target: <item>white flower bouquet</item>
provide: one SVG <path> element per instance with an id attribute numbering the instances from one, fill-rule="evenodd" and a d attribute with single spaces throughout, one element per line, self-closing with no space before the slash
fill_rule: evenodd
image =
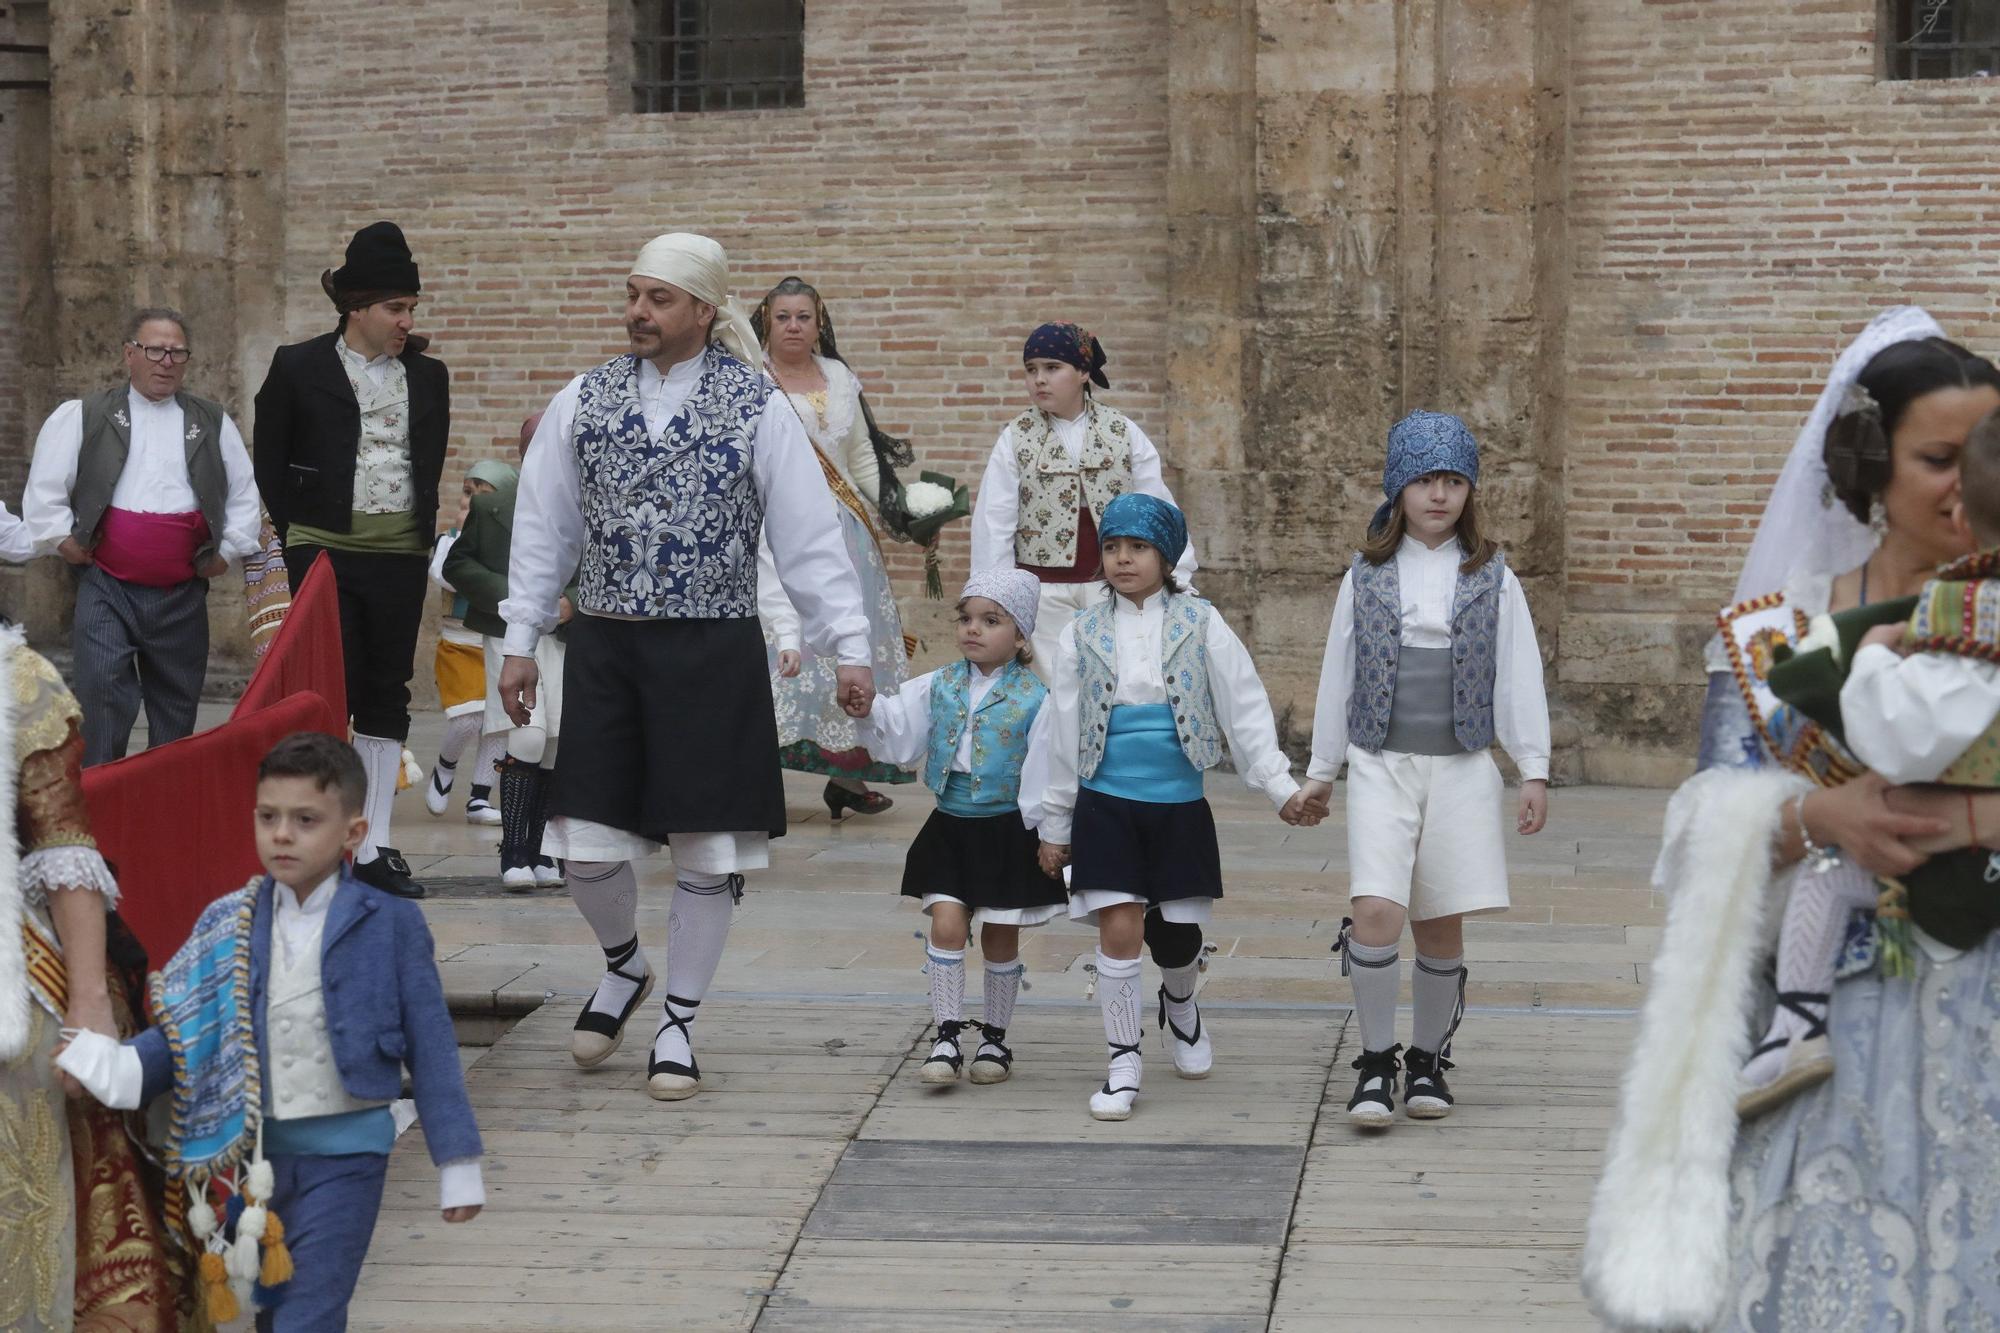
<path id="1" fill-rule="evenodd" d="M 967 488 L 944 475 L 926 471 L 920 474 L 919 480 L 904 487 L 903 506 L 908 518 L 908 529 L 913 539 L 925 546 L 926 592 L 934 599 L 943 597 L 937 541 L 946 524 L 971 514 L 971 505 Z"/>

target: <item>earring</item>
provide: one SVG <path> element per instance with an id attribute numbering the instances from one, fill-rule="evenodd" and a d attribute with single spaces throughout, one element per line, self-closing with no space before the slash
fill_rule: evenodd
<path id="1" fill-rule="evenodd" d="M 1887 534 L 1888 528 L 1886 508 L 1878 496 L 1870 502 L 1867 525 L 1870 531 L 1878 540 Z"/>

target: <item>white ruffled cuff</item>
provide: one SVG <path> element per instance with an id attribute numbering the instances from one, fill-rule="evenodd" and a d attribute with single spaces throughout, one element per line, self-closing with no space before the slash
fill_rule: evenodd
<path id="1" fill-rule="evenodd" d="M 48 892 L 55 890 L 90 890 L 103 895 L 108 909 L 117 906 L 120 897 L 115 877 L 95 846 L 63 845 L 37 849 L 22 856 L 19 863 L 19 880 L 26 902 L 37 905 L 45 904 Z"/>
<path id="2" fill-rule="evenodd" d="M 90 1094 L 107 1107 L 120 1110 L 137 1109 L 141 1104 L 144 1073 L 142 1061 L 138 1051 L 96 1031 L 64 1029 L 69 1044 L 55 1058 L 55 1064 L 76 1079 Z"/>

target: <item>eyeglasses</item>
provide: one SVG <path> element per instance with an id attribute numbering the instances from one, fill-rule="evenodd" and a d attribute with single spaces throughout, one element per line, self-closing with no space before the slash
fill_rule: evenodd
<path id="1" fill-rule="evenodd" d="M 147 360 L 156 363 L 170 362 L 175 365 L 185 364 L 191 358 L 191 349 L 184 347 L 175 347 L 148 345 L 141 344 L 135 341 L 130 341 L 125 345 L 140 349 Z"/>

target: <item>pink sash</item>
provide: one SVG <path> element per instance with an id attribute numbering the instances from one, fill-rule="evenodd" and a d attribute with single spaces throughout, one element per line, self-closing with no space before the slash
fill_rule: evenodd
<path id="1" fill-rule="evenodd" d="M 208 525 L 199 511 L 166 514 L 144 513 L 112 507 L 106 508 L 92 555 L 99 568 L 120 581 L 153 587 L 172 587 L 194 578 L 193 557 L 196 550 L 211 537 Z"/>

